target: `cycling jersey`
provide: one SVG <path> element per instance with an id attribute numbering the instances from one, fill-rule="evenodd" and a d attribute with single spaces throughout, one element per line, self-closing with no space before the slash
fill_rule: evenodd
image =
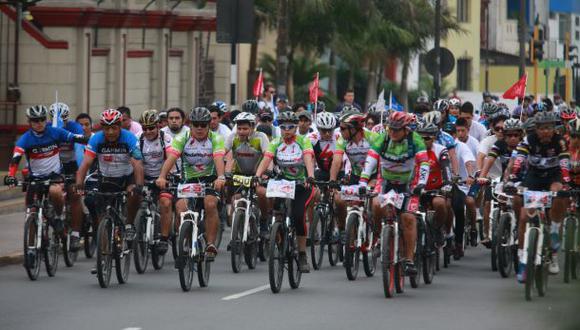
<path id="1" fill-rule="evenodd" d="M 449 157 L 447 149 L 439 144 L 434 143 L 431 149 L 426 150 L 426 155 L 430 170 L 428 176 L 427 182 L 425 186 L 425 190 L 432 190 L 441 188 L 444 184 L 443 175 L 447 178 L 451 177 L 449 166 Z M 423 160 L 416 163 L 412 186 L 418 185 L 421 175 L 421 163 Z"/>
<path id="2" fill-rule="evenodd" d="M 429 172 L 429 163 L 424 142 L 422 138 L 415 132 L 410 132 L 403 140 L 396 142 L 390 139 L 388 135 L 382 134 L 374 142 L 369 150 L 364 169 L 361 175 L 361 181 L 368 181 L 374 169 L 380 164 L 381 170 L 380 172 L 381 178 L 393 184 L 406 184 L 410 182 L 412 178 L 412 173 L 416 160 L 420 165 L 420 177 L 419 182 L 425 185 Z"/>
<path id="3" fill-rule="evenodd" d="M 320 133 L 316 132 L 311 133 L 307 136 L 310 140 L 313 147 L 314 153 L 318 168 L 323 171 L 328 172 L 330 171 L 330 169 L 336 148 L 337 140 L 340 139 L 340 134 L 333 133 L 331 140 L 322 140 Z"/>
<path id="4" fill-rule="evenodd" d="M 547 173 L 560 168 L 562 179 L 565 183 L 570 181 L 569 170 L 569 161 L 570 155 L 565 141 L 560 135 L 554 134 L 550 142 L 546 144 L 541 142 L 537 134 L 533 133 L 526 137 L 517 147 L 517 156 L 513 167 L 513 174 L 518 174 L 523 164 L 527 159 L 529 172 L 536 172 Z"/>
<path id="5" fill-rule="evenodd" d="M 61 143 L 59 147 L 60 159 L 62 163 L 68 163 L 76 161 L 75 156 L 75 148 L 73 142 L 64 142 L 66 143 Z M 74 134 L 81 135 L 85 134 L 81 125 L 76 122 L 69 120 L 62 128 Z"/>
<path id="6" fill-rule="evenodd" d="M 158 136 L 153 140 L 149 140 L 142 135 L 139 139 L 141 154 L 142 152 L 144 173 L 145 177 L 150 178 L 158 178 L 165 159 L 165 148 L 164 135 L 161 131 Z"/>
<path id="7" fill-rule="evenodd" d="M 78 138 L 83 139 L 82 135 L 76 135 L 61 128 L 57 128 L 50 126 L 46 126 L 45 131 L 39 134 L 30 129 L 21 136 L 16 143 L 14 148 L 13 159 L 17 160 L 16 165 L 24 154 L 28 162 L 29 175 L 33 177 L 46 177 L 53 173 L 61 174 L 61 162 L 59 156 L 59 145 L 64 142 L 73 142 Z M 14 176 L 17 168 L 12 169 L 9 175 Z"/>
<path id="8" fill-rule="evenodd" d="M 363 137 L 357 144 L 353 141 L 347 141 L 341 136 L 338 140 L 336 146 L 336 154 L 346 154 L 352 168 L 352 173 L 356 176 L 360 176 L 364 168 L 367 154 L 370 149 L 372 144 L 375 144 L 377 140 L 381 140 L 382 135 L 365 129 L 363 132 Z M 374 174 L 375 170 L 369 174 Z"/>
<path id="9" fill-rule="evenodd" d="M 282 138 L 276 138 L 270 143 L 264 156 L 273 159 L 280 168 L 283 178 L 290 180 L 298 180 L 306 178 L 306 170 L 304 160 L 304 155 L 309 154 L 314 156 L 314 152 L 310 141 L 307 137 L 297 135 L 289 141 L 287 141 Z"/>
<path id="10" fill-rule="evenodd" d="M 160 130 L 163 132 L 164 137 L 164 141 L 166 148 L 170 146 L 171 146 L 173 139 L 180 134 L 185 134 L 185 132 L 189 132 L 190 128 L 187 126 L 182 126 L 182 128 L 177 132 L 172 131 L 168 126 L 165 127 Z M 176 166 L 171 170 L 171 174 L 182 168 L 181 159 L 180 157 L 176 162 Z"/>
<path id="11" fill-rule="evenodd" d="M 233 171 L 234 173 L 244 175 L 254 175 L 261 160 L 263 155 L 268 148 L 269 142 L 268 137 L 263 132 L 255 132 L 245 141 L 241 141 L 240 137 L 235 133 L 230 134 L 225 142 L 225 149 L 232 151 L 235 164 Z"/>
<path id="12" fill-rule="evenodd" d="M 570 162 L 572 181 L 576 186 L 580 186 L 580 150 L 571 150 L 570 161 Z"/>
<path id="13" fill-rule="evenodd" d="M 200 141 L 190 136 L 190 132 L 188 131 L 177 136 L 173 140 L 171 145 L 168 149 L 169 152 L 182 159 L 184 178 L 187 180 L 216 175 L 214 157 L 224 156 L 225 152 L 224 145 L 224 141 L 222 137 L 216 133 L 210 130 L 206 139 Z"/>
<path id="14" fill-rule="evenodd" d="M 456 142 L 454 138 L 449 134 L 445 132 L 441 131 L 440 130 L 436 138 L 436 143 L 437 143 L 443 146 L 449 150 L 451 150 L 456 147 Z"/>
<path id="15" fill-rule="evenodd" d="M 104 177 L 108 177 L 117 178 L 129 176 L 133 173 L 133 168 L 130 162 L 131 158 L 138 160 L 142 160 L 142 155 L 139 149 L 139 144 L 135 135 L 127 130 L 121 129 L 120 135 L 117 141 L 111 142 L 106 141 L 103 131 L 95 133 L 90 139 L 85 152 L 85 156 L 93 158 L 97 157 L 99 170 Z"/>
<path id="16" fill-rule="evenodd" d="M 502 173 L 505 171 L 512 156 L 514 150 L 510 150 L 506 141 L 504 140 L 498 140 L 492 147 L 487 156 L 495 159 L 499 159 L 501 163 L 502 169 Z"/>

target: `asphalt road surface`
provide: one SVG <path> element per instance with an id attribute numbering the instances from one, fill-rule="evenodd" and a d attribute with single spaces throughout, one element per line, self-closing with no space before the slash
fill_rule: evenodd
<path id="1" fill-rule="evenodd" d="M 281 294 L 274 294 L 269 290 L 267 264 L 260 262 L 255 270 L 244 268 L 241 274 L 232 273 L 229 262 L 229 253 L 222 249 L 212 268 L 209 288 L 193 287 L 191 292 L 182 292 L 170 253 L 162 270 L 154 271 L 150 264 L 147 272 L 141 276 L 133 270 L 126 285 L 117 285 L 114 273 L 109 288 L 101 290 L 95 276 L 89 273 L 95 262 L 81 257 L 73 268 L 66 268 L 61 258 L 56 276 L 50 279 L 42 268 L 38 281 L 29 281 L 21 265 L 0 267 L 0 330 L 63 329 L 270 329 L 445 329 L 580 329 L 578 321 L 580 306 L 578 284 L 563 284 L 561 276 L 551 277 L 547 296 L 543 298 L 535 297 L 530 303 L 524 300 L 523 286 L 516 284 L 514 277 L 503 279 L 489 269 L 489 251 L 479 247 L 467 250 L 465 257 L 437 274 L 433 284 L 413 289 L 406 283 L 405 292 L 390 299 L 384 299 L 379 272 L 373 278 L 366 278 L 361 268 L 357 281 L 348 281 L 343 266 L 330 267 L 325 259 L 322 270 L 304 274 L 300 289 L 290 290 L 286 276 Z"/>

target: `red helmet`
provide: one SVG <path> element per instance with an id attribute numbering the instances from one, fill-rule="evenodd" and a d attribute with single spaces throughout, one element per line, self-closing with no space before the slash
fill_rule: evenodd
<path id="1" fill-rule="evenodd" d="M 410 124 L 411 124 L 412 120 L 413 120 L 407 113 L 403 112 L 399 112 L 395 111 L 389 116 L 388 124 L 389 128 L 398 129 L 403 128 Z"/>
<path id="2" fill-rule="evenodd" d="M 122 115 L 118 110 L 114 109 L 107 109 L 102 113 L 100 121 L 101 125 L 106 125 L 108 126 L 116 124 L 120 124 L 122 119 Z"/>

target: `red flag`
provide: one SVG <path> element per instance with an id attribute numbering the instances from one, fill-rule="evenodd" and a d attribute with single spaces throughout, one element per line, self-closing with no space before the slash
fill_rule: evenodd
<path id="1" fill-rule="evenodd" d="M 256 98 L 261 96 L 264 90 L 263 77 L 262 69 L 260 69 L 259 74 L 253 86 L 253 94 Z"/>
<path id="2" fill-rule="evenodd" d="M 314 80 L 309 87 L 309 98 L 311 103 L 316 104 L 320 93 L 319 82 L 319 74 L 317 73 L 315 78 Z"/>
<path id="3" fill-rule="evenodd" d="M 509 99 L 524 98 L 525 94 L 526 87 L 527 81 L 527 73 L 525 73 L 520 79 L 519 81 L 518 81 L 507 90 L 502 96 L 505 99 Z"/>

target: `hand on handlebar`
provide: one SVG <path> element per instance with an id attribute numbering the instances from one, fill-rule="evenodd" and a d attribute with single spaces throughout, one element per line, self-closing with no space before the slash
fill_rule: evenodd
<path id="1" fill-rule="evenodd" d="M 166 189 L 167 185 L 167 180 L 165 178 L 161 177 L 159 177 L 155 182 L 157 186 L 161 189 Z"/>
<path id="2" fill-rule="evenodd" d="M 16 177 L 12 176 L 5 176 L 4 179 L 4 184 L 10 187 L 11 188 L 15 187 L 18 183 L 18 181 Z"/>

